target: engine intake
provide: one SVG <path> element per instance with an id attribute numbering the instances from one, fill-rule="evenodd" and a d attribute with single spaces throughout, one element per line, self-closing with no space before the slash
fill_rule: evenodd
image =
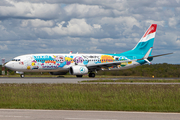
<path id="1" fill-rule="evenodd" d="M 73 66 L 71 67 L 70 68 L 69 73 L 72 75 L 84 75 L 88 73 L 88 71 L 87 67 L 83 66 Z"/>

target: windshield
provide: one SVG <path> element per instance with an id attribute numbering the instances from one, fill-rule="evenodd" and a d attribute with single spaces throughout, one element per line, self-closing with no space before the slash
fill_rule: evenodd
<path id="1" fill-rule="evenodd" d="M 12 61 L 20 61 L 20 59 L 12 59 Z"/>

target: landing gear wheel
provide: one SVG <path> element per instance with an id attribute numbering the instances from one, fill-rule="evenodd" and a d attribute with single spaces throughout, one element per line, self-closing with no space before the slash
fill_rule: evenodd
<path id="1" fill-rule="evenodd" d="M 94 78 L 95 77 L 95 73 L 89 73 L 89 77 L 93 77 Z"/>
<path id="2" fill-rule="evenodd" d="M 24 78 L 24 74 L 21 74 L 20 77 L 23 78 Z"/>
<path id="3" fill-rule="evenodd" d="M 79 78 L 83 76 L 84 75 L 76 75 L 76 77 L 80 77 Z"/>

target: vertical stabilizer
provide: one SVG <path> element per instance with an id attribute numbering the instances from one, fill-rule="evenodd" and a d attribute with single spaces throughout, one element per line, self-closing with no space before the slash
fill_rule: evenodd
<path id="1" fill-rule="evenodd" d="M 126 53 L 131 54 L 145 55 L 148 51 L 149 49 L 153 47 L 154 40 L 156 32 L 157 24 L 152 24 L 148 29 L 140 40 L 135 47 L 131 50 L 126 52 Z"/>

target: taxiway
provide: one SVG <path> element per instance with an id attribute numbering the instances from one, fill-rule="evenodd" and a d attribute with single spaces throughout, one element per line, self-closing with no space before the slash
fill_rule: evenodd
<path id="1" fill-rule="evenodd" d="M 19 84 L 23 83 L 27 84 L 25 83 L 51 83 L 49 84 L 57 83 L 61 84 L 62 83 L 71 83 L 78 84 L 76 83 L 83 84 L 98 84 L 95 82 L 83 82 L 83 83 L 80 81 L 96 80 L 102 79 L 106 80 L 108 79 L 112 80 L 116 81 L 114 80 L 125 79 L 123 80 L 128 79 L 139 79 L 148 80 L 152 80 L 152 78 L 134 78 L 128 77 L 128 78 L 126 77 L 122 78 L 124 77 L 116 78 L 44 78 L 36 77 L 37 78 L 32 77 L 20 78 L 15 77 L 17 78 L 5 77 L 0 77 L 0 83 L 19 83 Z M 161 83 L 153 82 L 154 83 L 147 82 L 149 83 L 144 82 L 140 83 L 134 82 L 130 83 L 132 82 L 97 82 L 100 84 L 180 84 L 180 83 Z M 156 80 L 158 79 L 162 80 L 163 79 L 168 80 L 179 79 L 177 78 L 155 78 Z"/>
<path id="2" fill-rule="evenodd" d="M 0 77 L 0 83 L 19 83 L 19 84 L 23 83 L 27 84 L 25 83 L 48 83 L 52 84 L 59 83 L 59 84 L 64 83 L 71 83 L 78 84 L 76 83 L 87 84 L 98 84 L 95 82 L 85 82 L 81 83 L 81 81 L 96 80 L 102 79 L 106 80 L 108 79 L 112 80 L 116 81 L 114 80 L 125 79 L 139 79 L 150 80 L 153 78 L 136 78 L 126 77 L 122 78 L 124 77 L 116 78 L 43 78 L 38 77 L 34 78 L 35 77 L 18 78 L 2 77 Z M 154 82 L 152 83 L 148 82 L 149 83 L 143 82 L 142 83 L 136 82 L 131 82 L 133 83 L 129 82 L 99 82 L 99 84 L 180 84 L 180 83 L 160 83 Z M 168 80 L 179 79 L 177 78 L 154 78 L 156 79 L 160 79 L 160 80 L 164 79 Z"/>
<path id="3" fill-rule="evenodd" d="M 180 114 L 178 113 L 166 113 L 148 112 L 131 112 L 113 111 L 85 111 L 67 110 L 36 110 L 18 109 L 0 109 L 0 119 L 3 120 L 179 120 L 180 116 Z"/>

